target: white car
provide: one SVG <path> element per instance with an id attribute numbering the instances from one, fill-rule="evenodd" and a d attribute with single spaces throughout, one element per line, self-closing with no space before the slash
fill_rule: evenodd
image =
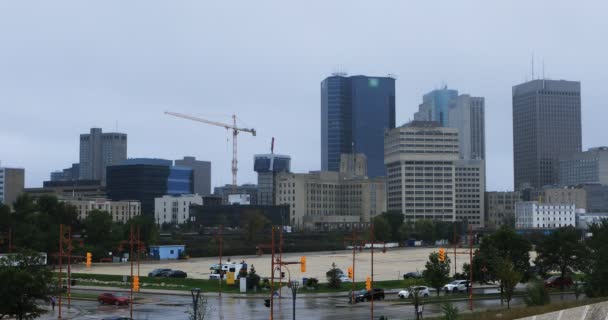
<path id="1" fill-rule="evenodd" d="M 409 298 L 414 294 L 417 293 L 419 297 L 427 297 L 430 295 L 430 291 L 428 287 L 424 286 L 414 286 L 416 287 L 411 287 L 407 289 L 399 291 L 398 296 L 398 297 L 402 299 Z"/>
<path id="2" fill-rule="evenodd" d="M 442 287 L 442 291 L 444 291 L 447 293 L 454 293 L 467 291 L 467 290 L 469 286 L 469 281 L 467 280 L 457 280 L 445 285 Z"/>
<path id="3" fill-rule="evenodd" d="M 344 275 L 340 275 L 339 278 L 340 282 L 344 283 L 345 282 L 352 282 L 352 279 L 348 278 L 348 276 Z"/>

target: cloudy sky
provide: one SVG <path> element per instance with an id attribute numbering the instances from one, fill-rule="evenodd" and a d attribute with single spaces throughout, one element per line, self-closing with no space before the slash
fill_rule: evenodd
<path id="1" fill-rule="evenodd" d="M 406 1 L 402 0 L 212 1 L 157 1 L 153 0 L 55 1 L 0 0 L 0 160 L 3 166 L 25 167 L 27 187 L 39 186 L 49 173 L 78 161 L 78 136 L 93 126 L 128 133 L 128 157 L 154 157 L 174 159 L 189 155 L 212 161 L 213 186 L 230 183 L 231 144 L 227 130 L 162 115 L 165 109 L 226 122 L 235 112 L 244 126 L 257 128 L 258 136 L 239 135 L 239 183 L 257 181 L 252 168 L 252 154 L 269 152 L 271 136 L 277 138 L 275 151 L 291 155 L 295 172 L 320 169 L 320 81 L 337 70 L 355 74 L 397 76 L 397 124 L 411 120 L 423 94 L 444 84 L 463 93 L 486 97 L 486 117 L 488 190 L 512 189 L 512 151 L 511 86 L 531 78 L 531 55 L 535 56 L 537 77 L 544 61 L 546 78 L 582 81 L 583 148 L 608 144 L 604 126 L 607 118 L 605 86 L 608 81 L 607 65 L 608 7 L 605 1 L 520 0 L 498 1 Z"/>

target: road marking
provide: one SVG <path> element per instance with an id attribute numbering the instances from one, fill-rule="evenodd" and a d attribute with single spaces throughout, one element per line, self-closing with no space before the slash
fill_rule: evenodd
<path id="1" fill-rule="evenodd" d="M 86 317 L 97 319 L 99 319 L 99 317 L 97 317 L 89 315 L 83 315 Z"/>
<path id="2" fill-rule="evenodd" d="M 585 319 L 589 309 L 589 305 L 585 306 L 584 310 L 580 319 L 583 320 Z"/>

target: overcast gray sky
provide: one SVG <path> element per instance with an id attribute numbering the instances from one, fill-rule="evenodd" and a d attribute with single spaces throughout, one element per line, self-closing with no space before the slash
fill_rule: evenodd
<path id="1" fill-rule="evenodd" d="M 239 183 L 257 181 L 252 168 L 252 154 L 269 152 L 271 137 L 276 137 L 276 152 L 292 155 L 293 169 L 300 172 L 320 169 L 320 81 L 338 69 L 352 74 L 397 75 L 397 125 L 412 119 L 423 94 L 444 84 L 463 93 L 486 97 L 486 116 L 488 191 L 512 189 L 512 152 L 511 87 L 530 77 L 532 52 L 536 57 L 537 75 L 544 59 L 546 77 L 582 81 L 583 148 L 608 144 L 605 126 L 608 113 L 606 108 L 608 5 L 605 1 L 512 1 L 407 1 L 403 0 L 211 1 L 108 1 L 46 1 L 0 0 L 0 159 L 2 165 L 26 168 L 26 187 L 39 186 L 54 171 L 78 162 L 79 136 L 93 126 L 128 133 L 128 156 L 176 159 L 189 154 L 212 162 L 212 185 L 230 184 L 231 144 L 226 130 L 162 115 L 165 109 L 227 122 L 235 112 L 243 125 L 257 128 L 259 136 L 239 135 Z"/>

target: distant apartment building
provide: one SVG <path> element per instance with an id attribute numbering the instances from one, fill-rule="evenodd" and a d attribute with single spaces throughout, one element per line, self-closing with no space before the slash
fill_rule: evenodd
<path id="1" fill-rule="evenodd" d="M 71 167 L 58 171 L 52 172 L 50 175 L 50 181 L 69 181 L 78 180 L 79 178 L 80 171 L 79 170 L 79 165 L 80 164 L 76 163 L 71 165 Z"/>
<path id="2" fill-rule="evenodd" d="M 103 133 L 101 128 L 91 128 L 90 133 L 80 135 L 80 152 L 79 175 L 79 180 L 100 180 L 105 186 L 106 178 L 106 166 L 117 165 L 127 159 L 127 135 L 123 133 Z"/>
<path id="3" fill-rule="evenodd" d="M 427 219 L 447 221 L 456 221 L 455 183 L 456 175 L 456 163 L 459 159 L 459 149 L 458 132 L 456 128 L 443 127 L 439 122 L 427 121 L 414 121 L 386 132 L 385 140 L 385 162 L 387 166 L 387 210 L 402 212 L 407 220 Z M 483 225 L 483 220 L 481 216 L 475 220 L 479 225 Z"/>
<path id="4" fill-rule="evenodd" d="M 104 211 L 108 213 L 112 216 L 112 220 L 115 222 L 125 223 L 131 219 L 141 214 L 141 203 L 138 201 L 131 201 L 127 200 L 123 201 L 113 201 L 101 198 L 102 199 L 62 199 L 60 200 L 75 207 L 77 211 L 79 220 L 84 221 L 89 215 L 91 211 Z"/>
<path id="5" fill-rule="evenodd" d="M 281 172 L 291 172 L 291 158 L 286 155 L 281 155 L 272 153 L 270 154 L 259 154 L 254 156 L 254 171 L 256 171 L 258 175 L 257 188 L 258 192 L 257 199 L 257 205 L 274 205 L 275 203 L 276 186 L 275 182 L 277 174 Z"/>
<path id="6" fill-rule="evenodd" d="M 193 171 L 193 186 L 194 194 L 198 194 L 202 196 L 206 196 L 211 194 L 211 162 L 207 161 L 202 161 L 198 160 L 194 157 L 187 156 L 180 160 L 174 160 L 175 166 L 186 167 L 190 167 Z"/>
<path id="7" fill-rule="evenodd" d="M 581 89 L 580 82 L 571 81 L 538 79 L 514 86 L 512 90 L 513 108 L 513 142 L 514 164 L 514 186 L 516 190 L 521 190 L 527 187 L 540 188 L 547 185 L 557 185 L 559 181 L 560 159 L 569 157 L 581 151 L 582 140 L 581 131 Z"/>
<path id="8" fill-rule="evenodd" d="M 105 186 L 101 186 L 101 181 L 91 180 L 73 180 L 71 181 L 43 181 L 43 188 L 27 188 L 23 191 L 35 199 L 36 199 L 42 196 L 49 195 L 55 196 L 61 199 L 93 198 L 106 198 Z"/>
<path id="9" fill-rule="evenodd" d="M 514 227 L 515 221 L 515 204 L 522 201 L 521 193 L 516 191 L 506 191 L 504 192 L 496 191 L 485 193 L 485 205 L 486 221 L 485 225 L 488 227 L 498 228 L 503 225 L 509 225 Z"/>
<path id="10" fill-rule="evenodd" d="M 395 127 L 395 79 L 391 77 L 373 77 L 360 75 L 352 76 L 347 76 L 343 74 L 335 74 L 324 79 L 321 84 L 321 171 L 339 171 L 341 153 L 361 153 L 366 156 L 368 177 L 386 176 L 386 170 L 383 160 L 383 147 L 384 131 Z"/>
<path id="11" fill-rule="evenodd" d="M 597 184 L 608 185 L 608 147 L 596 147 L 583 152 L 577 152 L 565 157 L 561 158 L 559 164 L 559 184 L 563 186 L 572 186 L 582 184 Z"/>
<path id="12" fill-rule="evenodd" d="M 203 205 L 203 196 L 196 194 L 185 194 L 181 195 L 167 195 L 155 198 L 154 207 L 154 214 L 155 222 L 159 225 L 167 224 L 180 225 L 191 221 L 190 216 L 190 207 L 192 204 Z"/>
<path id="13" fill-rule="evenodd" d="M 2 167 L 0 163 L 0 203 L 5 205 L 12 206 L 15 201 L 19 195 L 23 193 L 24 189 L 25 174 L 25 170 L 21 168 L 14 168 Z"/>
<path id="14" fill-rule="evenodd" d="M 115 201 L 124 200 L 137 200 L 141 202 L 141 209 L 142 215 L 154 217 L 154 204 L 155 198 L 165 195 L 170 195 L 193 194 L 193 171 L 190 167 L 172 166 L 172 160 L 139 158 L 124 160 L 120 165 L 108 166 L 107 171 L 107 184 L 106 189 L 108 198 Z"/>
<path id="15" fill-rule="evenodd" d="M 227 185 L 219 187 L 214 187 L 214 195 L 218 196 L 222 198 L 222 204 L 227 205 L 231 204 L 230 200 L 231 196 L 238 195 L 249 195 L 249 205 L 258 205 L 258 186 L 254 184 L 243 184 L 235 188 L 231 185 L 227 184 Z M 231 197 L 234 199 L 236 197 Z"/>
<path id="16" fill-rule="evenodd" d="M 459 160 L 455 162 L 455 187 L 454 191 L 455 211 L 455 219 L 458 221 L 464 221 L 473 224 L 477 227 L 485 227 L 485 221 L 484 213 L 485 207 L 485 188 L 486 184 L 485 179 L 485 160 Z"/>
<path id="17" fill-rule="evenodd" d="M 576 226 L 576 208 L 574 204 L 570 203 L 540 203 L 536 201 L 528 201 L 526 202 L 520 202 L 515 204 L 515 223 L 516 229 L 530 229 L 534 228 L 553 229 L 568 226 Z"/>
<path id="18" fill-rule="evenodd" d="M 284 172 L 277 175 L 277 183 L 276 204 L 289 206 L 289 219 L 290 225 L 298 228 L 315 229 L 346 229 L 354 224 L 367 223 L 374 217 L 386 211 L 386 200 L 385 179 L 381 177 L 374 178 L 360 177 L 349 177 L 343 173 L 331 171 L 315 171 L 307 173 L 292 173 Z"/>

